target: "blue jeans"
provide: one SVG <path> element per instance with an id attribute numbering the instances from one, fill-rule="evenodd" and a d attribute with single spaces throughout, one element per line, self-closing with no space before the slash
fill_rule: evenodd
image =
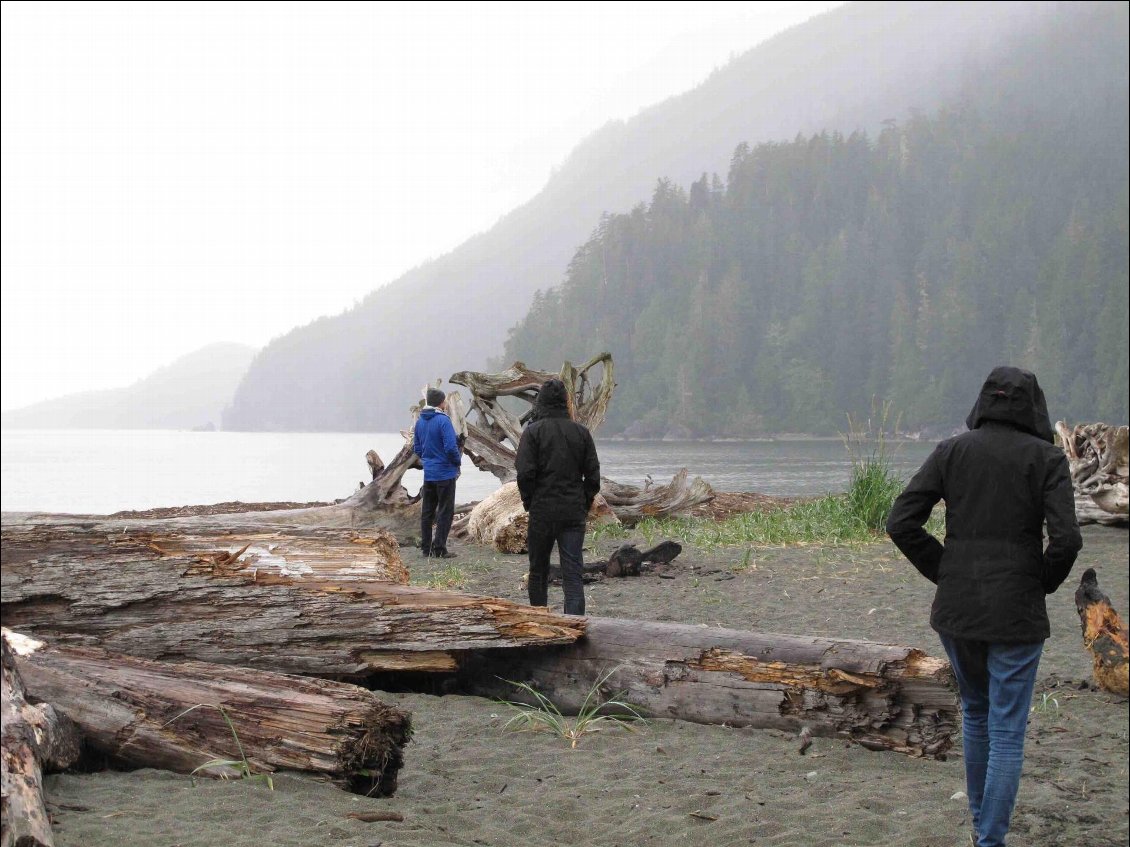
<path id="1" fill-rule="evenodd" d="M 583 615 L 585 611 L 585 600 L 582 577 L 583 563 L 582 559 L 585 528 L 585 521 L 561 521 L 545 520 L 530 514 L 527 538 L 530 569 L 529 574 L 528 593 L 531 606 L 546 606 L 548 601 L 548 580 L 550 557 L 554 543 L 557 544 L 562 574 L 562 583 L 564 595 L 564 613 L 568 615 Z"/>
<path id="2" fill-rule="evenodd" d="M 1003 847 L 1020 782 L 1026 726 L 1043 642 L 1008 644 L 959 639 L 938 634 L 953 667 L 960 691 L 963 711 L 963 738 L 968 800 L 978 847 Z"/>

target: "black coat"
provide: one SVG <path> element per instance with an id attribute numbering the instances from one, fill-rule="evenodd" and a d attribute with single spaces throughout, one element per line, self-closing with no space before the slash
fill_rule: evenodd
<path id="1" fill-rule="evenodd" d="M 958 638 L 1007 643 L 1032 642 L 1046 639 L 1051 632 L 1044 599 L 1064 582 L 1082 545 L 1074 508 L 1074 496 L 1065 453 L 1056 446 L 1042 391 L 1031 372 L 1003 366 L 991 372 L 967 421 L 970 431 L 940 443 L 895 502 L 887 524 L 887 533 L 912 564 L 937 586 L 930 622 L 935 631 Z M 944 546 L 922 528 L 940 498 L 946 503 L 946 532 Z M 1046 520 L 1048 537 L 1046 549 L 1042 532 Z"/>
<path id="2" fill-rule="evenodd" d="M 600 467 L 592 436 L 585 426 L 570 420 L 564 386 L 559 380 L 550 380 L 540 390 L 533 420 L 522 433 L 516 459 L 517 482 L 523 505 L 533 518 L 554 521 L 584 521 L 600 486 Z"/>

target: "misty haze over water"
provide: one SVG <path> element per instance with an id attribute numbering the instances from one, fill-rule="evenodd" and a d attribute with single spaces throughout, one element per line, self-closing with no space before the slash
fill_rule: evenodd
<path id="1" fill-rule="evenodd" d="M 0 441 L 0 509 L 14 511 L 106 514 L 116 511 L 225 502 L 323 501 L 344 498 L 370 477 L 364 454 L 373 448 L 388 462 L 403 444 L 398 433 L 266 433 L 81 430 L 5 430 Z M 727 442 L 597 442 L 603 475 L 623 483 L 641 484 L 649 473 L 656 483 L 663 483 L 684 466 L 722 491 L 752 491 L 775 495 L 813 495 L 845 490 L 850 474 L 849 454 L 840 440 L 817 441 Z M 496 477 L 479 471 L 465 458 L 456 498 L 460 504 L 481 499 L 499 487 Z M 894 461 L 901 474 L 909 477 L 932 448 L 932 443 L 898 444 Z M 410 471 L 404 482 L 413 495 L 420 488 L 421 471 Z"/>

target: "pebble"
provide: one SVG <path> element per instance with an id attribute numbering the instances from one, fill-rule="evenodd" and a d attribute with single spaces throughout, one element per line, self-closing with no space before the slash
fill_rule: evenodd
<path id="1" fill-rule="evenodd" d="M 950 796 L 950 800 L 962 800 L 967 799 L 967 793 L 959 791 Z"/>
<path id="2" fill-rule="evenodd" d="M 805 779 L 809 781 L 814 781 L 818 776 L 818 771 L 812 771 L 805 774 Z"/>

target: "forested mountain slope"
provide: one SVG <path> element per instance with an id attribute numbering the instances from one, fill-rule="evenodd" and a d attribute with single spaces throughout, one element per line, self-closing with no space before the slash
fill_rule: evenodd
<path id="1" fill-rule="evenodd" d="M 649 201 L 628 213 L 607 216 L 573 259 L 562 285 L 536 297 L 530 313 L 511 333 L 504 356 L 538 363 L 585 358 L 592 350 L 609 349 L 616 359 L 618 389 L 606 429 L 641 436 L 745 436 L 774 431 L 834 432 L 846 428 L 845 413 L 866 416 L 874 397 L 891 400 L 906 429 L 948 430 L 960 425 L 984 377 L 995 364 L 1010 363 L 1034 369 L 1045 389 L 1053 417 L 1123 423 L 1128 416 L 1128 115 L 1127 4 L 1113 4 L 1057 11 L 1054 23 L 1014 43 L 991 69 L 967 69 L 960 92 L 942 109 L 890 122 L 876 135 L 823 133 L 783 143 L 738 146 L 724 181 L 704 176 L 686 189 L 662 180 Z"/>
<path id="2" fill-rule="evenodd" d="M 693 90 L 653 106 L 628 121 L 611 123 L 581 143 L 536 197 L 457 249 L 378 289 L 355 308 L 297 329 L 269 344 L 254 361 L 223 421 L 226 429 L 365 430 L 400 428 L 424 380 L 480 366 L 501 350 L 508 329 L 525 314 L 534 292 L 561 283 L 573 251 L 588 238 L 603 212 L 622 212 L 647 199 L 660 176 L 686 185 L 703 171 L 725 173 L 736 143 L 791 139 L 801 132 L 879 130 L 887 118 L 904 119 L 913 108 L 932 113 L 955 96 L 963 78 L 997 76 L 1000 54 L 1038 32 L 1061 29 L 1096 9 L 1082 4 L 960 3 L 859 3 L 846 6 L 787 31 L 734 60 Z M 553 358 L 535 364 L 555 368 Z"/>

